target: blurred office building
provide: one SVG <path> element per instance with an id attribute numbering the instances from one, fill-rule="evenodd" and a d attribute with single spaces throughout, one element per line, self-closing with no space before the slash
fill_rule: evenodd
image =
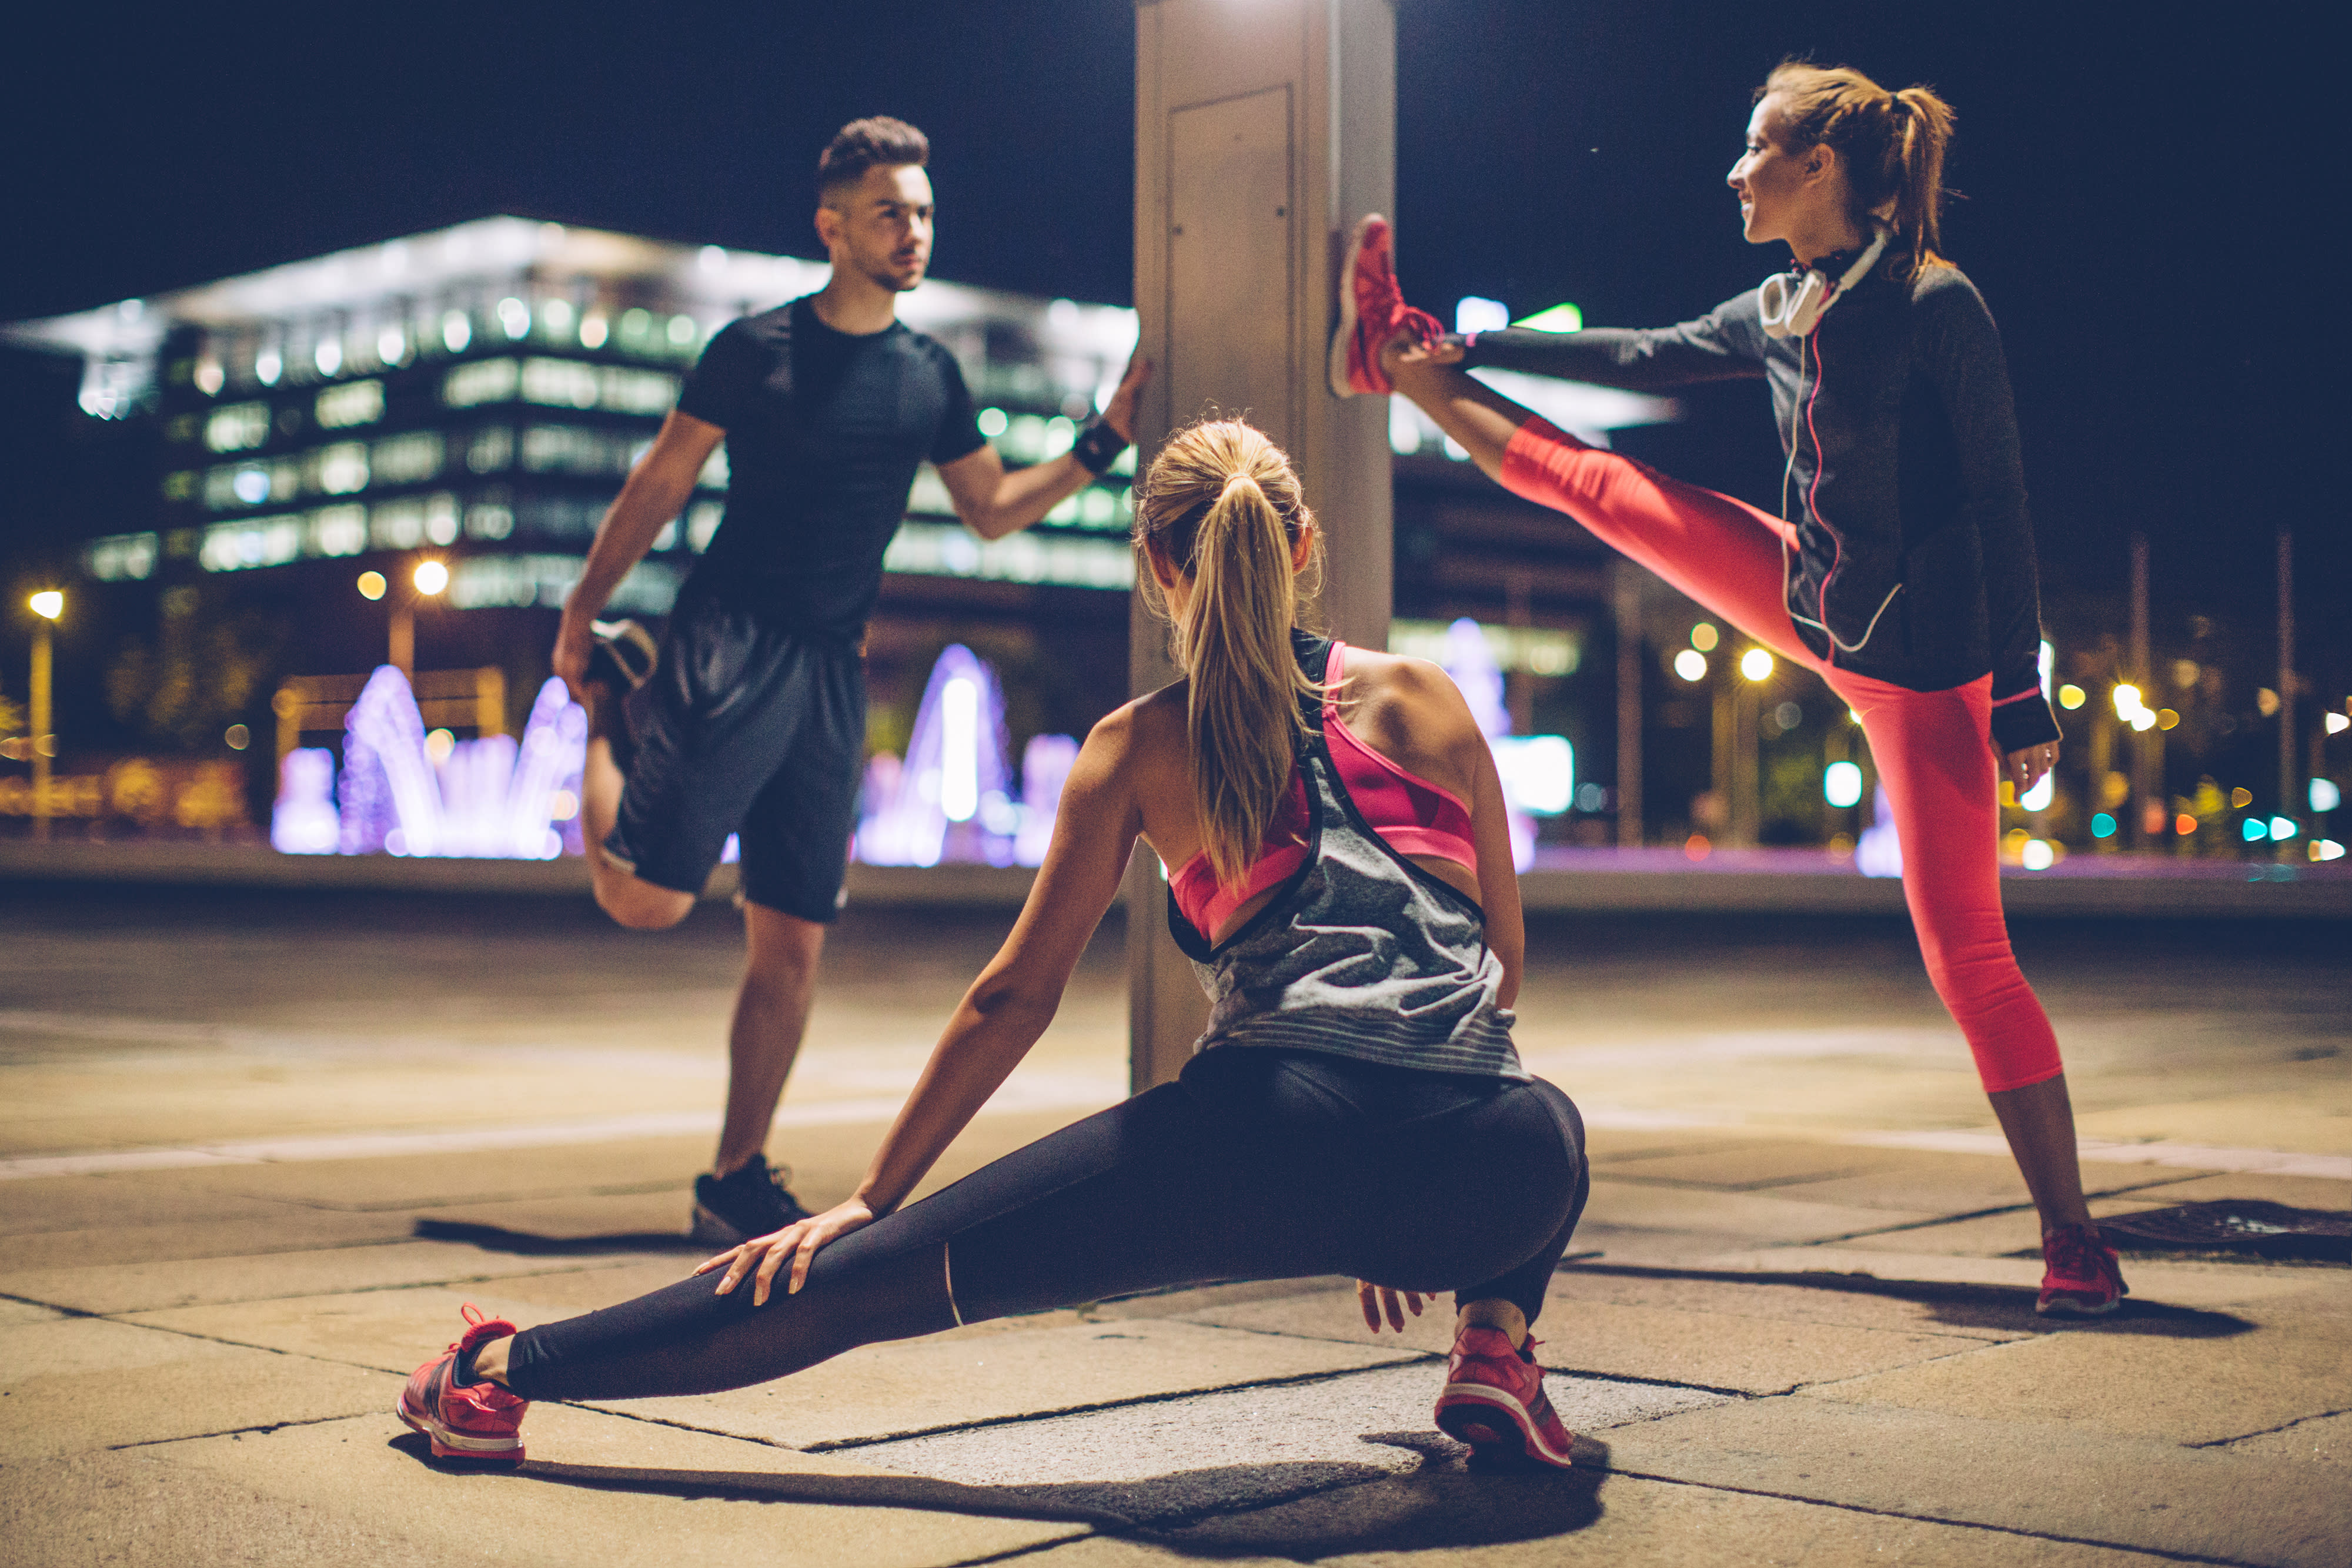
<path id="1" fill-rule="evenodd" d="M 247 719 L 292 745 L 305 726 L 340 724 L 339 689 L 389 658 L 423 673 L 502 670 L 494 684 L 467 679 L 446 720 L 456 731 L 519 730 L 545 671 L 554 620 L 605 507 L 659 425 L 702 348 L 727 321 L 822 287 L 824 264 L 509 217 L 494 217 L 0 330 L 12 343 L 80 356 L 79 409 L 112 479 L 79 525 L 79 602 L 117 638 L 165 651 L 196 644 L 173 628 L 194 615 L 261 614 L 278 635 Z M 920 473 L 867 641 L 877 750 L 904 752 L 923 685 L 943 647 L 966 643 L 999 672 L 1013 745 L 1042 733 L 1079 733 L 1126 695 L 1132 454 L 1027 532 L 985 543 L 960 527 L 936 474 Z M 1608 552 L 1561 518 L 1499 492 L 1401 399 L 1390 420 L 1396 461 L 1396 648 L 1435 655 L 1458 618 L 1483 628 L 1517 734 L 1563 733 L 1597 763 L 1613 753 L 1618 686 Z M 1057 455 L 1113 388 L 1138 334 L 1133 310 L 930 281 L 904 298 L 900 315 L 957 355 L 990 438 L 1011 465 Z M 662 616 L 721 519 L 728 476 L 722 449 L 688 504 L 614 597 L 614 613 Z M 1520 377 L 1509 392 L 1587 435 L 1674 417 L 1663 401 Z M 1604 791 L 1585 791 L 1586 814 L 1605 814 Z"/>

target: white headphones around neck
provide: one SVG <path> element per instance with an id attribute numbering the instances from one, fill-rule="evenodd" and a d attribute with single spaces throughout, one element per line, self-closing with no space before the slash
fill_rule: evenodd
<path id="1" fill-rule="evenodd" d="M 1881 226 L 1868 247 L 1833 285 L 1819 269 L 1808 269 L 1801 279 L 1793 280 L 1788 273 L 1774 274 L 1759 287 L 1762 328 L 1769 338 L 1808 337 L 1834 301 L 1864 277 L 1885 251 L 1892 232 Z"/>

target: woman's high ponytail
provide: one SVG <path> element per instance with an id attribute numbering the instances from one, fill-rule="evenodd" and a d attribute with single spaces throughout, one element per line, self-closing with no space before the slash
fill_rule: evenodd
<path id="1" fill-rule="evenodd" d="M 1261 433 L 1239 421 L 1215 421 L 1177 433 L 1155 460 L 1138 490 L 1137 544 L 1192 580 L 1186 612 L 1174 622 L 1174 655 L 1190 678 L 1188 717 L 1193 790 L 1206 856 L 1221 885 L 1237 882 L 1257 852 L 1292 772 L 1303 724 L 1298 701 L 1318 695 L 1297 667 L 1291 634 L 1297 619 L 1298 588 L 1292 563 L 1297 541 L 1313 525 L 1287 458 Z M 1157 586 L 1146 562 L 1138 582 L 1158 601 Z"/>
<path id="2" fill-rule="evenodd" d="M 1940 210 L 1944 196 L 1944 165 L 1955 120 L 1951 107 L 1930 88 L 1915 85 L 1892 93 L 1861 72 L 1845 67 L 1823 68 L 1791 60 L 1773 69 L 1756 97 L 1778 97 L 1796 148 L 1827 144 L 1835 150 L 1845 170 L 1857 227 L 1882 221 L 1894 230 L 1896 248 L 1909 259 L 1912 277 L 1925 266 L 1940 264 Z"/>

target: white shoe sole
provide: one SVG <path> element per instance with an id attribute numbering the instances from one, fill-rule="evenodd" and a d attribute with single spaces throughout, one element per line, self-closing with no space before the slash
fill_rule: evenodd
<path id="1" fill-rule="evenodd" d="M 407 1406 L 404 1392 L 395 1404 L 395 1415 L 412 1429 L 429 1438 L 436 1458 L 462 1457 L 505 1457 L 520 1461 L 524 1458 L 524 1442 L 519 1438 L 488 1438 L 457 1432 L 433 1417 L 415 1414 Z"/>
<path id="2" fill-rule="evenodd" d="M 1559 1469 L 1573 1468 L 1571 1452 L 1552 1449 L 1527 1407 L 1507 1392 L 1486 1384 L 1448 1384 L 1442 1392 L 1434 1416 L 1440 1429 L 1475 1448 L 1509 1446 L 1516 1441 L 1528 1458 Z M 1491 1422 L 1481 1420 L 1480 1406 L 1497 1413 L 1498 1418 Z M 1474 1428 L 1486 1432 L 1490 1440 L 1483 1443 L 1465 1433 Z"/>

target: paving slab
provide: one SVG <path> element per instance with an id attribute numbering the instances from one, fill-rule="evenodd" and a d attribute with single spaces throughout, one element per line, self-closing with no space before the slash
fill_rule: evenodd
<path id="1" fill-rule="evenodd" d="M 1612 1161 L 1605 1168 L 1610 1181 L 1650 1181 L 1663 1184 L 1745 1191 L 1826 1182 L 1898 1166 L 1905 1163 L 1902 1152 L 1785 1139 L 1751 1142 L 1731 1148 L 1666 1153 Z M 1933 1212 L 1941 1205 L 1933 1202 L 1921 1206 Z"/>
<path id="2" fill-rule="evenodd" d="M 2352 1408 L 2352 1365 L 2344 1305 L 2352 1290 L 2351 1280 L 2329 1289 L 2275 1298 L 2236 1316 L 2209 1313 L 2211 1322 L 2182 1322 L 2179 1333 L 2132 1332 L 2129 1321 L 1986 1349 L 1982 1353 L 1811 1387 L 1806 1397 L 1836 1402 L 1893 1406 L 1977 1418 L 2000 1418 L 2142 1437 L 2183 1444 L 2207 1444 L 2273 1429 L 2295 1420 Z"/>
<path id="3" fill-rule="evenodd" d="M 70 1176 L 0 1182 L 0 1235 L 12 1239 L 7 1250 L 13 1258 L 18 1249 L 16 1239 L 53 1231 L 72 1231 L 133 1223 L 153 1225 L 243 1218 L 264 1218 L 285 1213 L 287 1205 L 266 1198 L 187 1186 L 165 1180 L 127 1186 L 98 1176 Z"/>
<path id="4" fill-rule="evenodd" d="M 1618 1472 L 2118 1547 L 2231 1563 L 2337 1568 L 2352 1555 L 2352 1510 L 2346 1509 L 2340 1474 L 2328 1467 L 2266 1464 L 2147 1438 L 2051 1423 L 1967 1417 L 1880 1405 L 1846 1404 L 1803 1396 L 1739 1402 L 1611 1432 L 1609 1464 Z M 1979 1353 L 1988 1357 L 2037 1349 L 2030 1344 Z"/>
<path id="5" fill-rule="evenodd" d="M 1234 1510 L 1258 1508 L 1318 1491 L 1464 1459 L 1468 1450 L 1434 1429 L 1430 1412 L 1444 1378 L 1442 1366 L 1425 1362 L 1276 1387 L 1228 1391 L 857 1447 L 848 1451 L 862 1461 L 969 1484 L 1015 1488 L 1033 1496 L 1101 1509 L 1161 1529 Z M 1546 1385 L 1563 1421 L 1578 1431 L 1598 1430 L 1719 1403 L 1724 1396 L 1697 1391 L 1600 1378 L 1552 1375 Z"/>
<path id="6" fill-rule="evenodd" d="M 2321 1210 L 2352 1211 L 2352 1182 L 2319 1177 L 2249 1173 L 2190 1176 L 2186 1180 L 2142 1189 L 2134 1196 L 2165 1205 L 2233 1199 L 2256 1199 Z"/>
<path id="7" fill-rule="evenodd" d="M 1780 1277 L 1791 1272 L 1883 1281 L 1968 1284 L 2018 1292 L 2029 1312 L 2044 1268 L 2038 1257 L 1985 1257 L 1881 1249 L 1888 1238 L 1875 1236 L 1854 1245 L 1748 1249 L 1723 1251 L 1694 1260 L 1690 1268 Z M 2158 1260 L 2135 1257 L 2124 1268 L 2133 1293 L 2125 1301 L 2122 1323 L 2153 1309 L 2217 1310 L 2308 1291 L 2325 1269 L 2261 1263 Z"/>
<path id="8" fill-rule="evenodd" d="M 1559 1568 L 1564 1564 L 1715 1568 L 1731 1563 L 1760 1568 L 1839 1568 L 1845 1564 L 1905 1564 L 1908 1568 L 2151 1568 L 2167 1559 L 2132 1552 L 1779 1498 L 1617 1475 L 1598 1478 L 1491 1477 L 1434 1470 L 1327 1494 L 1259 1512 L 1217 1519 L 1168 1538 L 1175 1548 L 1205 1554 L 1254 1548 L 1308 1555 L 1328 1568 L 1425 1568 L 1433 1562 L 1464 1568 Z M 1104 1549 L 1118 1543 L 1097 1537 L 1040 1553 L 1037 1568 L 1125 1568 L 1130 1561 Z"/>
<path id="9" fill-rule="evenodd" d="M 1773 1195 L 1655 1186 L 1614 1181 L 1606 1171 L 1596 1171 L 1579 1238 L 1586 1226 L 1651 1231 L 1744 1236 L 1753 1242 L 1812 1241 L 1875 1230 L 1890 1225 L 1933 1220 L 1947 1209 L 1907 1211 L 1791 1200 Z"/>
<path id="10" fill-rule="evenodd" d="M 1560 1269 L 1550 1281 L 1545 1322 L 1572 1323 L 1585 1303 L 1849 1327 L 2001 1341 L 2049 1331 L 2052 1324 L 2031 1314 L 2032 1296 L 2004 1289 L 1928 1281 L 1881 1281 L 1857 1276 L 1791 1271 L 1780 1275 L 1693 1270 L 1644 1270 L 1598 1261 Z"/>
<path id="11" fill-rule="evenodd" d="M 1645 1379 L 1750 1394 L 1782 1393 L 1801 1385 L 1953 1355 L 1986 1343 L 1982 1337 L 1687 1310 L 1649 1302 L 1627 1304 L 1555 1291 L 1536 1329 L 1546 1367 L 1599 1375 Z M 1264 1333 L 1319 1335 L 1376 1344 L 1400 1343 L 1395 1332 L 1366 1328 L 1352 1291 L 1202 1311 L 1188 1320 Z M 1452 1346 L 1450 1302 L 1442 1301 L 1409 1324 L 1402 1343 L 1442 1354 Z"/>
<path id="12" fill-rule="evenodd" d="M 2030 1196 L 2013 1161 L 2004 1155 L 1979 1155 L 1903 1150 L 1902 1157 L 1857 1176 L 1790 1184 L 1772 1189 L 1775 1197 L 1868 1207 L 1953 1214 L 2030 1204 Z M 2082 1171 L 2086 1192 L 2093 1196 L 2140 1186 L 2153 1178 L 2145 1167 L 2086 1164 Z"/>
<path id="13" fill-rule="evenodd" d="M 399 1381 L 359 1369 L 89 1318 L 60 1319 L 0 1328 L 1 1452 L 8 1464 L 118 1445 L 181 1437 L 247 1427 L 344 1416 L 391 1401 Z"/>
<path id="14" fill-rule="evenodd" d="M 161 1223 L 95 1224 L 71 1230 L 55 1229 L 7 1237 L 5 1247 L 8 1271 L 79 1267 L 145 1260 L 188 1260 L 216 1257 L 243 1257 L 390 1242 L 410 1237 L 414 1224 L 404 1216 L 382 1213 L 341 1213 L 276 1203 L 261 1212 L 229 1218 L 187 1218 Z M 132 1208 L 123 1212 L 143 1218 L 143 1209 Z"/>
<path id="15" fill-rule="evenodd" d="M 415 1240 L 298 1252 L 28 1270 L 0 1269 L 0 1292 L 86 1312 L 127 1313 L 189 1304 L 245 1302 L 311 1296 L 357 1288 L 378 1289 L 436 1282 L 494 1279 L 508 1274 L 551 1271 L 551 1260 L 496 1254 L 457 1243 Z"/>
<path id="16" fill-rule="evenodd" d="M 166 1465 L 335 1518 L 352 1531 L 384 1533 L 439 1550 L 443 1562 L 494 1560 L 551 1568 L 674 1568 L 683 1561 L 787 1562 L 834 1568 L 936 1568 L 1016 1552 L 1087 1533 L 1092 1524 L 1022 1500 L 884 1472 L 834 1456 L 809 1455 L 559 1406 L 535 1408 L 527 1432 L 533 1458 L 518 1471 L 465 1470 L 424 1461 L 421 1442 L 387 1414 L 151 1449 Z"/>
<path id="17" fill-rule="evenodd" d="M 334 1488 L 320 1486 L 313 1496 L 270 1495 L 231 1474 L 216 1474 L 170 1464 L 152 1448 L 77 1454 L 27 1464 L 11 1461 L 0 1497 L 0 1561 L 16 1568 L 117 1568 L 121 1565 L 238 1563 L 243 1568 L 318 1568 L 321 1564 L 366 1564 L 370 1568 L 446 1568 L 453 1560 L 447 1541 L 421 1540 L 404 1532 L 410 1521 L 386 1518 L 359 1521 L 335 1510 Z"/>
<path id="18" fill-rule="evenodd" d="M 1084 1323 L 975 1335 L 962 1330 L 899 1343 L 866 1346 L 781 1381 L 717 1395 L 614 1403 L 610 1407 L 643 1417 L 797 1447 L 840 1444 L 1070 1409 L 1303 1377 L 1422 1359 L 1416 1352 L 1234 1331 L 1179 1322 Z"/>

